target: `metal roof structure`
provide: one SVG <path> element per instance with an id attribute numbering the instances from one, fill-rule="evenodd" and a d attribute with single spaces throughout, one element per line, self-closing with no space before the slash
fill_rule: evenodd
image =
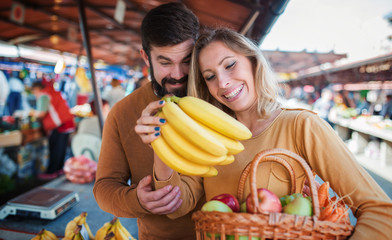
<path id="1" fill-rule="evenodd" d="M 46 49 L 53 49 L 58 51 L 78 55 L 86 55 L 86 48 L 83 44 L 83 31 L 87 31 L 91 44 L 91 54 L 94 61 L 101 60 L 108 64 L 132 66 L 141 62 L 139 51 L 141 47 L 140 28 L 142 19 L 149 10 L 157 6 L 171 1 L 159 0 L 1 0 L 0 5 L 0 40 L 10 44 L 36 46 Z M 279 16 L 284 10 L 290 0 L 182 0 L 198 17 L 202 26 L 226 26 L 240 32 L 259 43 L 261 43 Z M 115 17 L 117 3 L 125 5 L 124 18 Z M 85 26 L 82 22 L 81 14 L 85 14 Z"/>

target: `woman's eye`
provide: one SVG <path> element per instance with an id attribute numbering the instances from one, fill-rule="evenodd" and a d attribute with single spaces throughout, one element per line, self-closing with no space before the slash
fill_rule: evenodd
<path id="1" fill-rule="evenodd" d="M 216 75 L 209 75 L 204 77 L 206 81 L 208 81 L 212 80 L 215 76 Z"/>
<path id="2" fill-rule="evenodd" d="M 236 61 L 233 62 L 227 66 L 226 65 L 226 69 L 230 69 L 230 68 L 234 67 L 234 66 L 236 63 Z"/>

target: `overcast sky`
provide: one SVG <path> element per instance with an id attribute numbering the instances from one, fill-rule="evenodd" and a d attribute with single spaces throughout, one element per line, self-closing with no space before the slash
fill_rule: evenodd
<path id="1" fill-rule="evenodd" d="M 284 12 L 278 19 L 260 47 L 264 50 L 301 51 L 305 49 L 310 52 L 316 51 L 323 52 L 335 51 L 335 53 L 348 53 L 348 61 L 357 61 L 392 52 L 392 41 L 387 40 L 387 36 L 392 34 L 392 25 L 386 21 L 385 16 L 392 13 L 392 0 L 290 0 Z"/>

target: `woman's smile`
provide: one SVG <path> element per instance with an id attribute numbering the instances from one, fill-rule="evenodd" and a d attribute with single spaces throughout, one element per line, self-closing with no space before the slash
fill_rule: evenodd
<path id="1" fill-rule="evenodd" d="M 224 94 L 223 93 L 223 97 L 230 101 L 230 100 L 234 100 L 234 98 L 236 98 L 242 91 L 244 87 L 244 84 L 241 84 L 241 85 L 235 88 Z"/>

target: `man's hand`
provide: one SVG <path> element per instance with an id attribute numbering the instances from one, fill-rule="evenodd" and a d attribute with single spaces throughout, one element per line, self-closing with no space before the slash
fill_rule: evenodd
<path id="1" fill-rule="evenodd" d="M 164 187 L 158 190 L 152 190 L 152 176 L 149 175 L 143 178 L 139 183 L 137 187 L 137 194 L 139 201 L 143 208 L 154 214 L 162 215 L 169 214 L 173 212 L 178 209 L 182 202 L 180 198 L 181 193 L 178 186 L 174 187 L 170 185 Z"/>
<path id="2" fill-rule="evenodd" d="M 147 106 L 142 112 L 141 116 L 136 122 L 135 128 L 135 132 L 139 135 L 144 144 L 149 144 L 159 136 L 160 132 L 160 126 L 164 124 L 166 120 L 159 117 L 154 116 L 158 111 L 165 103 L 165 101 L 161 100 L 160 101 L 156 101 L 152 102 L 149 104 Z"/>

